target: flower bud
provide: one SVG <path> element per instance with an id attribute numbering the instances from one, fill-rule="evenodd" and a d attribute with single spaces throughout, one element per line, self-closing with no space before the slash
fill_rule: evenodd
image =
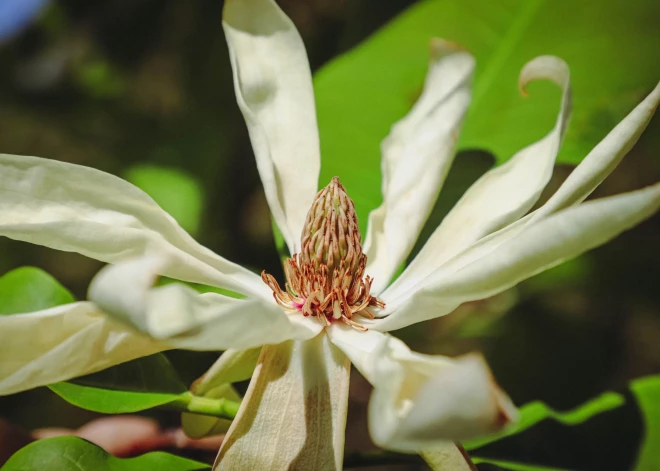
<path id="1" fill-rule="evenodd" d="M 338 178 L 334 177 L 330 183 L 317 194 L 307 215 L 301 238 L 302 249 L 300 255 L 301 264 L 309 264 L 318 270 L 321 265 L 326 265 L 330 279 L 334 271 L 341 267 L 353 275 L 362 257 L 361 237 L 354 205 Z"/>
<path id="2" fill-rule="evenodd" d="M 324 325 L 330 325 L 332 320 L 339 320 L 359 330 L 367 329 L 352 319 L 355 315 L 373 318 L 373 314 L 366 308 L 372 306 L 383 308 L 385 303 L 370 295 L 372 279 L 364 274 L 367 257 L 362 251 L 360 232 L 354 205 L 338 178 L 334 177 L 329 184 L 317 194 L 307 215 L 301 237 L 301 252 L 284 261 L 284 271 L 287 280 L 285 290 L 281 289 L 276 280 L 266 272 L 262 272 L 262 279 L 273 290 L 275 301 L 287 311 L 299 311 L 305 316 L 317 317 Z"/>

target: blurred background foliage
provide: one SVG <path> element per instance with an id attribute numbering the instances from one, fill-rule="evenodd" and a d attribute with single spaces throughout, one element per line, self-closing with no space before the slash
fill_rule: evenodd
<path id="1" fill-rule="evenodd" d="M 258 270 L 280 273 L 271 224 L 244 123 L 235 103 L 228 57 L 221 25 L 221 0 L 97 0 L 21 1 L 0 0 L 0 152 L 41 156 L 94 167 L 124 177 L 150 194 L 201 242 L 229 259 Z M 394 122 L 405 114 L 421 91 L 430 37 L 438 36 L 461 43 L 477 56 L 474 99 L 460 142 L 461 150 L 415 251 L 474 179 L 550 130 L 558 109 L 559 90 L 545 82 L 529 86 L 530 98 L 520 97 L 516 77 L 523 63 L 539 54 L 558 54 L 570 63 L 574 88 L 574 115 L 556 172 L 542 199 L 546 199 L 590 148 L 640 100 L 660 78 L 660 3 L 652 0 L 555 1 L 343 0 L 280 0 L 280 4 L 297 25 L 306 44 L 315 77 L 323 153 L 321 184 L 338 174 L 356 203 L 363 227 L 368 211 L 380 202 L 379 143 Z M 519 405 L 539 399 L 558 411 L 571 409 L 609 389 L 623 395 L 624 404 L 574 427 L 555 421 L 541 422 L 520 435 L 481 448 L 479 454 L 501 462 L 516 461 L 574 470 L 660 469 L 660 451 L 652 446 L 660 417 L 651 413 L 660 397 L 657 383 L 629 383 L 635 378 L 660 372 L 660 216 L 656 216 L 611 243 L 530 280 L 494 298 L 462 306 L 452 315 L 397 332 L 416 351 L 456 355 L 474 350 L 484 351 L 500 384 Z M 55 304 L 85 297 L 87 285 L 101 264 L 83 257 L 4 239 L 0 240 L 0 275 L 26 265 L 38 266 L 54 276 L 67 290 L 38 274 L 33 297 Z M 99 414 L 72 407 L 44 388 L 0 399 L 0 415 L 26 430 L 47 426 L 78 427 Z M 602 197 L 660 181 L 660 119 L 656 117 L 634 150 L 593 196 Z M 369 385 L 354 371 L 346 449 L 371 449 L 365 422 Z M 169 352 L 167 356 L 187 386 L 218 357 L 213 353 Z M 35 273 L 22 268 L 0 280 L 0 296 L 8 301 L 0 314 L 20 311 L 30 293 L 12 297 L 14 283 Z M 145 413 L 169 427 L 178 425 L 179 414 L 153 409 Z M 636 461 L 641 444 L 647 444 L 643 461 Z M 500 469 L 494 464 L 482 464 L 479 469 Z"/>

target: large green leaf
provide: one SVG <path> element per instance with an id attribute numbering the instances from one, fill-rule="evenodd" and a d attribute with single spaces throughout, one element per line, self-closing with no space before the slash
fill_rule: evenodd
<path id="1" fill-rule="evenodd" d="M 441 37 L 461 43 L 476 56 L 477 64 L 473 100 L 460 141 L 460 148 L 481 148 L 494 152 L 498 162 L 505 161 L 516 151 L 541 137 L 550 130 L 559 106 L 559 90 L 548 84 L 531 85 L 529 98 L 522 98 L 517 88 L 517 76 L 524 63 L 537 55 L 554 54 L 564 58 L 571 67 L 574 90 L 574 111 L 571 125 L 560 158 L 563 162 L 578 162 L 650 89 L 660 77 L 660 68 L 655 45 L 660 44 L 660 29 L 652 18 L 660 18 L 660 3 L 655 0 L 600 0 L 507 0 L 495 2 L 488 0 L 426 0 L 419 2 L 357 47 L 327 64 L 315 76 L 315 86 L 323 160 L 320 186 L 326 185 L 333 175 L 338 175 L 355 201 L 359 219 L 366 222 L 366 213 L 380 202 L 380 142 L 387 134 L 391 125 L 408 111 L 420 92 L 426 68 L 430 37 Z"/>
<path id="2" fill-rule="evenodd" d="M 125 178 L 148 194 L 165 210 L 172 215 L 185 230 L 194 235 L 198 230 L 200 225 L 203 202 L 204 197 L 202 187 L 196 179 L 179 169 L 146 164 L 140 164 L 129 168 L 125 174 Z"/>
<path id="3" fill-rule="evenodd" d="M 74 297 L 67 289 L 63 287 L 49 274 L 35 267 L 22 267 L 13 270 L 0 277 L 0 315 L 17 314 L 40 310 L 63 304 L 74 302 Z"/>
<path id="4" fill-rule="evenodd" d="M 163 354 L 156 354 L 125 363 L 72 381 L 53 384 L 48 387 L 68 402 L 82 408 L 107 414 L 131 413 L 175 402 L 181 400 L 181 396 L 187 393 L 187 389 L 178 378 L 172 366 Z"/>
<path id="5" fill-rule="evenodd" d="M 550 419 L 557 421 L 565 425 L 575 425 L 580 424 L 599 414 L 622 406 L 625 402 L 624 397 L 618 393 L 606 392 L 570 411 L 564 412 L 559 412 L 554 410 L 544 403 L 539 401 L 532 402 L 525 405 L 520 408 L 520 417 L 518 423 L 514 426 L 506 429 L 500 433 L 481 438 L 475 439 L 462 444 L 468 450 L 472 450 L 507 437 L 518 434 L 530 428 L 543 420 Z"/>
<path id="6" fill-rule="evenodd" d="M 179 399 L 179 394 L 148 392 L 117 390 L 86 386 L 70 382 L 61 382 L 49 386 L 50 389 L 68 402 L 79 407 L 96 412 L 111 414 L 131 413 L 148 409 L 175 402 Z"/>
<path id="7" fill-rule="evenodd" d="M 631 382 L 630 388 L 637 400 L 642 413 L 645 426 L 645 435 L 639 451 L 635 471 L 655 471 L 660 469 L 660 453 L 658 452 L 660 443 L 660 375 L 656 375 L 638 379 Z"/>
<path id="8" fill-rule="evenodd" d="M 134 471 L 151 470 L 184 471 L 206 470 L 211 468 L 208 465 L 163 452 L 151 452 L 135 458 L 122 459 L 112 456 L 101 448 L 85 440 L 75 437 L 55 437 L 34 442 L 15 453 L 2 468 L 2 471 L 41 471 L 46 470 L 69 471 Z"/>

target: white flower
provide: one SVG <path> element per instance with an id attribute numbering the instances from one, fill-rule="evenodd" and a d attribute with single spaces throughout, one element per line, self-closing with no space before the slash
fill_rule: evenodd
<path id="1" fill-rule="evenodd" d="M 320 299 L 302 299 L 302 289 L 275 301 L 271 289 L 255 274 L 201 247 L 144 193 L 124 181 L 97 170 L 33 157 L 0 155 L 0 235 L 77 253 L 113 264 L 99 273 L 89 290 L 92 303 L 77 303 L 34 313 L 0 317 L 0 393 L 5 394 L 74 377 L 164 349 L 228 350 L 196 386 L 196 393 L 212 395 L 215 388 L 253 376 L 244 401 L 220 451 L 215 469 L 339 469 L 342 463 L 350 362 L 375 386 L 369 407 L 369 429 L 378 445 L 406 452 L 433 449 L 446 443 L 498 430 L 515 418 L 515 408 L 493 380 L 482 358 L 473 355 L 455 359 L 417 354 L 386 332 L 449 313 L 462 303 L 492 296 L 539 272 L 605 242 L 653 214 L 660 206 L 660 185 L 587 203 L 581 203 L 614 168 L 643 132 L 660 100 L 660 85 L 585 158 L 548 202 L 528 215 L 550 177 L 570 112 L 571 101 L 568 69 L 561 60 L 544 55 L 524 66 L 519 85 L 541 78 L 555 81 L 564 91 L 556 125 L 549 134 L 480 178 L 454 207 L 405 271 L 391 284 L 395 271 L 405 261 L 435 200 L 453 157 L 456 137 L 469 102 L 473 57 L 451 43 L 434 39 L 424 92 L 409 114 L 394 126 L 382 145 L 383 204 L 370 213 L 363 252 L 366 256 L 365 276 L 372 277 L 367 310 L 326 309 Z M 223 20 L 233 67 L 237 101 L 245 117 L 268 203 L 292 255 L 302 253 L 300 234 L 317 191 L 320 157 L 311 75 L 303 44 L 294 26 L 272 0 L 226 0 Z M 157 275 L 224 288 L 242 294 L 238 298 L 215 293 L 200 294 L 181 283 L 153 288 Z M 214 419 L 187 420 L 188 429 L 199 435 L 213 429 Z M 96 306 L 118 321 L 110 321 Z"/>

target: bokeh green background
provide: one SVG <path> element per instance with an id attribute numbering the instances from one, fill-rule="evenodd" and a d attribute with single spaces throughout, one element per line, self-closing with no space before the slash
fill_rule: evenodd
<path id="1" fill-rule="evenodd" d="M 90 166 L 130 179 L 167 208 L 202 243 L 231 260 L 256 269 L 281 274 L 269 216 L 243 120 L 235 103 L 227 52 L 221 25 L 222 1 L 138 0 L 86 1 L 61 0 L 51 3 L 26 31 L 0 45 L 0 152 L 40 156 Z M 427 236 L 471 182 L 498 161 L 547 132 L 556 113 L 558 91 L 542 84 L 531 87 L 532 97 L 525 101 L 516 94 L 516 75 L 526 59 L 545 53 L 561 53 L 570 64 L 575 81 L 575 113 L 569 141 L 544 198 L 563 181 L 574 163 L 660 79 L 657 26 L 660 22 L 660 10 L 651 2 L 546 2 L 476 2 L 431 1 L 410 11 L 360 49 L 325 67 L 316 78 L 324 157 L 322 178 L 338 174 L 355 198 L 364 224 L 367 209 L 378 203 L 378 140 L 415 99 L 425 70 L 427 32 L 458 41 L 489 59 L 477 71 L 478 108 L 470 112 L 461 151 L 423 235 Z M 546 421 L 524 434 L 487 447 L 482 455 L 576 470 L 631 470 L 644 433 L 642 413 L 628 389 L 630 379 L 660 372 L 660 216 L 656 216 L 607 245 L 526 282 L 495 298 L 464 306 L 450 316 L 397 332 L 416 351 L 454 355 L 475 350 L 484 352 L 500 384 L 518 404 L 540 399 L 559 410 L 572 408 L 606 390 L 620 391 L 629 399 L 625 405 L 573 428 Z M 407 0 L 284 0 L 279 3 L 300 29 L 315 71 L 355 46 L 415 2 Z M 78 256 L 0 238 L 0 275 L 25 264 L 44 268 L 81 299 L 101 263 Z M 0 399 L 0 415 L 27 430 L 47 426 L 79 426 L 97 415 L 73 408 L 44 388 Z M 656 118 L 633 151 L 594 196 L 606 196 L 660 181 L 660 119 Z M 348 450 L 372 448 L 365 425 L 369 385 L 354 371 L 346 442 Z M 185 381 L 192 382 L 217 358 L 215 353 L 170 352 L 169 356 Z M 176 426 L 178 414 L 165 411 L 148 412 L 167 426 Z"/>

